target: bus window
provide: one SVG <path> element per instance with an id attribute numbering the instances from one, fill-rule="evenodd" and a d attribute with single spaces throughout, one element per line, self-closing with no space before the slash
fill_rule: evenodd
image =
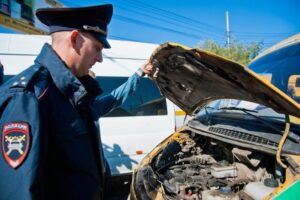
<path id="1" fill-rule="evenodd" d="M 123 105 L 113 110 L 104 117 L 118 117 L 139 116 L 150 116 L 163 115 L 167 115 L 167 106 L 165 97 L 162 97 L 156 85 L 151 80 L 146 78 L 142 78 L 140 84 L 135 92 L 129 96 L 129 98 L 125 101 Z M 122 84 L 127 81 L 128 77 L 99 77 L 99 76 L 95 78 L 99 83 L 103 91 L 102 95 L 106 95 L 116 88 Z"/>
<path id="2" fill-rule="evenodd" d="M 251 63 L 250 63 L 248 67 L 255 72 L 259 74 L 272 74 L 271 83 L 283 92 L 292 97 L 296 101 L 300 104 L 300 92 L 296 85 L 297 80 L 299 75 L 300 67 L 300 43 L 299 43 L 282 48 L 270 53 L 263 56 Z"/>

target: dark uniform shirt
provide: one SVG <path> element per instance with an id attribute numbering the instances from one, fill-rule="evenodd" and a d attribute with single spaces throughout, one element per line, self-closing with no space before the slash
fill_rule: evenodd
<path id="1" fill-rule="evenodd" d="M 0 88 L 0 108 L 1 146 L 2 156 L 0 156 L 0 199 L 10 200 L 21 199 L 97 199 L 101 196 L 103 185 L 103 156 L 99 134 L 95 125 L 97 119 L 125 101 L 128 95 L 134 91 L 139 83 L 140 77 L 136 74 L 130 77 L 128 81 L 115 90 L 110 94 L 103 97 L 99 96 L 100 88 L 96 81 L 88 77 L 78 79 L 69 71 L 64 63 L 48 44 L 45 44 L 34 65 L 8 81 Z"/>

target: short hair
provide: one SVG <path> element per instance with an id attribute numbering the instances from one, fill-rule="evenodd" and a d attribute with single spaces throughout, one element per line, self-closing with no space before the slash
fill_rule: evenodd
<path id="1" fill-rule="evenodd" d="M 51 34 L 52 42 L 52 44 L 56 44 L 61 42 L 66 39 L 67 34 L 71 31 L 63 31 L 61 32 L 56 32 Z"/>

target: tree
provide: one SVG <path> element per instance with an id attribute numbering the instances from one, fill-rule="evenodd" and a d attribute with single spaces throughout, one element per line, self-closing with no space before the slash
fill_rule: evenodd
<path id="1" fill-rule="evenodd" d="M 239 40 L 235 40 L 230 44 L 230 48 L 224 47 L 220 44 L 212 40 L 208 40 L 203 43 L 203 44 L 197 46 L 199 47 L 215 54 L 229 59 L 237 62 L 241 64 L 246 65 L 254 58 L 259 54 L 263 47 L 263 42 L 257 42 L 259 43 L 254 42 L 250 44 L 242 44 L 237 41 Z"/>

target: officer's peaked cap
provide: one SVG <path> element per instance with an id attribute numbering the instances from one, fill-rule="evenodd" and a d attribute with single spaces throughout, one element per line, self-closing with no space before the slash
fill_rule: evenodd
<path id="1" fill-rule="evenodd" d="M 103 44 L 104 48 L 111 48 L 107 40 L 107 27 L 110 21 L 112 16 L 113 8 L 111 4 L 106 4 L 104 5 L 87 7 L 69 8 L 41 8 L 36 10 L 36 15 L 40 21 L 49 27 L 49 32 L 52 33 L 62 31 L 75 30 L 82 30 L 86 31 L 90 33 L 98 40 Z"/>

